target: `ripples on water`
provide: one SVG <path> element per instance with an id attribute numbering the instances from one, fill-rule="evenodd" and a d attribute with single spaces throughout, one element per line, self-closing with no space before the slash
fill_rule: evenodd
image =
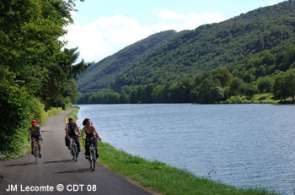
<path id="1" fill-rule="evenodd" d="M 241 187 L 261 187 L 286 194 L 293 194 L 295 190 L 295 106 L 251 105 L 201 105 L 179 104 L 152 104 L 148 105 L 80 105 L 79 119 L 90 117 L 105 141 L 132 154 L 139 155 L 148 159 L 158 160 L 180 168 L 186 169 L 198 176 L 206 177 L 219 181 Z"/>

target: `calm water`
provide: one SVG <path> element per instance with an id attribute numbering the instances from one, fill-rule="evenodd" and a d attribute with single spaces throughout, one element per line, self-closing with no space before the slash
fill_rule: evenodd
<path id="1" fill-rule="evenodd" d="M 152 105 L 80 105 L 79 118 L 90 117 L 105 141 L 132 154 L 139 155 L 148 159 L 155 159 L 177 167 L 189 170 L 193 174 L 241 187 L 262 187 L 285 194 L 293 194 L 295 190 L 295 106 L 249 105 L 200 105 L 180 104 Z"/>

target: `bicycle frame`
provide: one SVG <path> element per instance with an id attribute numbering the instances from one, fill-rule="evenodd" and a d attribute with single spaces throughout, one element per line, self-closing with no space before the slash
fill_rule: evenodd
<path id="1" fill-rule="evenodd" d="M 73 160 L 76 161 L 77 161 L 78 155 L 78 150 L 76 142 L 77 141 L 73 140 L 75 139 L 70 137 L 70 150 L 73 157 Z"/>
<path id="2" fill-rule="evenodd" d="M 35 158 L 35 163 L 39 162 L 38 161 L 38 157 L 39 159 L 40 152 L 37 139 L 36 138 L 32 138 L 33 148 L 33 155 Z"/>
<path id="3" fill-rule="evenodd" d="M 98 140 L 94 139 L 96 140 L 91 140 L 90 147 L 89 145 L 89 150 L 90 158 L 89 158 L 91 170 L 93 171 L 95 170 L 96 160 L 97 160 L 96 153 L 96 147 L 94 141 L 96 142 Z"/>

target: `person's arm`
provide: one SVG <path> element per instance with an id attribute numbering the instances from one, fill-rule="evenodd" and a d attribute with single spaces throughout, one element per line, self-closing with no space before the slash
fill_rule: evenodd
<path id="1" fill-rule="evenodd" d="M 43 139 L 41 133 L 41 129 L 38 125 L 37 129 L 38 127 L 38 132 L 39 138 L 42 142 Z"/>
<path id="2" fill-rule="evenodd" d="M 75 124 L 76 130 L 78 134 L 79 137 L 81 134 L 80 129 L 76 123 Z"/>
<path id="3" fill-rule="evenodd" d="M 93 128 L 94 133 L 95 132 L 96 137 L 100 142 L 101 140 L 101 138 L 97 132 L 94 126 Z"/>

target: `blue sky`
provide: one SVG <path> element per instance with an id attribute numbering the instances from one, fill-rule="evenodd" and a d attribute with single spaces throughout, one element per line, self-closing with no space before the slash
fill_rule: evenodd
<path id="1" fill-rule="evenodd" d="M 83 2 L 78 2 L 77 7 L 78 11 L 73 13 L 74 23 L 68 27 L 68 35 L 65 37 L 68 42 L 68 47 L 79 47 L 81 56 L 79 56 L 87 61 L 97 61 L 107 56 L 112 54 L 126 46 L 157 32 L 165 30 L 174 29 L 178 31 L 186 29 L 194 29 L 200 25 L 208 23 L 219 22 L 257 8 L 275 4 L 283 1 L 281 0 L 188 0 L 148 0 L 144 1 L 136 0 L 86 0 Z"/>

